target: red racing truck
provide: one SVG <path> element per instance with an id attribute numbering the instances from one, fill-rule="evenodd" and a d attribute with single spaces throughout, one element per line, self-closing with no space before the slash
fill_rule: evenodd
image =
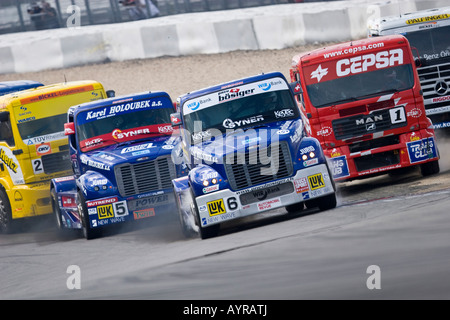
<path id="1" fill-rule="evenodd" d="M 388 172 L 392 170 L 419 165 L 423 176 L 439 173 L 439 156 L 434 132 L 430 119 L 426 116 L 422 92 L 410 46 L 406 38 L 400 35 L 395 35 L 348 42 L 300 54 L 293 57 L 290 73 L 293 88 L 308 134 L 319 139 L 326 155 L 329 159 L 334 179 L 338 181 L 355 179 Z"/>

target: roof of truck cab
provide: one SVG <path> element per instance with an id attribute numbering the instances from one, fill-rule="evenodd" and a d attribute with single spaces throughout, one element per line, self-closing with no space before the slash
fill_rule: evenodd
<path id="1" fill-rule="evenodd" d="M 328 59 L 341 59 L 372 52 L 374 50 L 378 51 L 383 48 L 387 48 L 398 45 L 400 41 L 407 42 L 406 38 L 401 35 L 390 35 L 388 36 L 383 36 L 345 42 L 313 50 L 308 52 L 304 52 L 296 55 L 292 58 L 292 67 L 295 67 L 299 63 L 300 59 L 304 65 L 308 65 L 321 62 Z M 382 47 L 370 49 L 362 49 L 375 43 L 383 43 Z"/>
<path id="2" fill-rule="evenodd" d="M 138 101 L 145 99 L 151 99 L 160 96 L 167 96 L 171 101 L 171 99 L 168 93 L 163 91 L 155 91 L 151 92 L 144 92 L 115 97 L 108 98 L 85 103 L 73 106 L 68 111 L 72 113 L 79 112 L 94 109 L 100 107 L 107 106 L 129 102 Z"/>
<path id="3" fill-rule="evenodd" d="M 13 81 L 8 81 L 0 82 L 0 96 L 8 94 L 15 92 L 34 88 L 38 87 L 43 86 L 43 84 L 39 82 L 30 80 L 17 80 Z"/>
<path id="4" fill-rule="evenodd" d="M 217 91 L 231 88 L 236 86 L 245 84 L 257 81 L 268 79 L 276 77 L 280 77 L 286 79 L 284 75 L 280 72 L 271 72 L 267 73 L 264 73 L 244 78 L 238 79 L 208 87 L 191 92 L 184 94 L 179 97 L 179 103 L 183 103 L 187 100 Z"/>
<path id="5" fill-rule="evenodd" d="M 381 32 L 387 30 L 394 28 L 404 27 L 418 25 L 428 24 L 437 21 L 447 20 L 450 24 L 450 7 L 444 7 L 440 8 L 436 8 L 418 11 L 410 13 L 406 13 L 399 15 L 395 15 L 383 17 L 375 20 L 369 21 L 369 29 L 377 30 Z"/>
<path id="6" fill-rule="evenodd" d="M 90 80 L 85 80 L 81 81 L 75 81 L 46 85 L 21 91 L 14 92 L 0 97 L 0 109 L 3 109 L 12 103 L 14 105 L 23 105 L 58 97 L 71 95 L 76 93 L 87 92 L 89 91 L 103 89 L 102 84 L 96 81 Z"/>

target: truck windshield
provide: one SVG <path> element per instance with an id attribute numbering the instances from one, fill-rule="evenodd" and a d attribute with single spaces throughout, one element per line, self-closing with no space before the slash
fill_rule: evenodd
<path id="1" fill-rule="evenodd" d="M 101 107 L 95 110 L 91 110 L 78 114 L 76 130 L 81 151 L 84 152 L 118 143 L 163 135 L 170 135 L 173 131 L 170 120 L 170 114 L 174 112 L 172 107 L 160 108 L 142 107 L 130 111 L 130 107 L 126 112 L 115 112 L 119 110 L 125 110 L 119 106 L 110 106 L 108 107 Z M 172 106 L 170 101 L 168 105 Z"/>
<path id="2" fill-rule="evenodd" d="M 66 114 L 62 114 L 40 119 L 32 120 L 24 122 L 17 123 L 18 129 L 21 137 L 25 142 L 25 140 L 46 135 L 50 135 L 56 133 L 63 133 L 64 131 L 64 123 L 66 122 L 67 116 Z M 62 134 L 62 139 L 65 136 Z"/>
<path id="3" fill-rule="evenodd" d="M 312 104 L 317 108 L 363 99 L 379 95 L 410 89 L 414 86 L 414 81 L 413 70 L 411 64 L 397 66 L 353 75 L 322 82 L 311 84 L 307 86 L 307 93 Z"/>
<path id="4" fill-rule="evenodd" d="M 412 50 L 414 57 L 417 58 L 417 54 L 427 62 L 432 62 L 433 60 L 445 58 L 450 58 L 450 43 L 449 39 L 450 31 L 450 26 L 443 26 L 445 27 L 432 28 L 414 32 L 409 32 L 405 34 L 412 47 L 416 48 L 418 50 Z"/>
<path id="5" fill-rule="evenodd" d="M 288 88 L 283 90 L 270 91 L 232 99 L 225 102 L 221 102 L 188 114 L 185 114 L 184 119 L 186 128 L 193 136 L 194 143 L 200 142 L 202 138 L 204 139 L 209 137 L 208 130 L 215 129 L 224 134 L 227 130 L 235 130 L 255 126 L 259 126 L 271 122 L 291 119 L 299 117 L 299 112 L 293 101 L 292 95 Z"/>

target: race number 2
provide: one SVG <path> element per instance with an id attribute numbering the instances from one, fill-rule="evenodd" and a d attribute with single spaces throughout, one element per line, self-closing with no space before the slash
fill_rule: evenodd
<path id="1" fill-rule="evenodd" d="M 33 170 L 35 175 L 44 173 L 44 170 L 42 160 L 43 159 L 40 158 L 32 160 L 32 164 Z"/>

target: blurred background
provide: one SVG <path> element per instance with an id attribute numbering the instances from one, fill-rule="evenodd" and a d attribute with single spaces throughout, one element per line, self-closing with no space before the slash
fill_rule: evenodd
<path id="1" fill-rule="evenodd" d="M 74 14 L 78 15 L 81 26 L 114 23 L 152 18 L 159 16 L 165 16 L 183 13 L 209 11 L 234 9 L 290 3 L 315 2 L 319 0 L 50 0 L 44 1 L 22 0 L 0 0 L 0 34 L 66 27 L 66 20 Z M 79 11 L 67 10 L 72 6 L 77 6 Z"/>

